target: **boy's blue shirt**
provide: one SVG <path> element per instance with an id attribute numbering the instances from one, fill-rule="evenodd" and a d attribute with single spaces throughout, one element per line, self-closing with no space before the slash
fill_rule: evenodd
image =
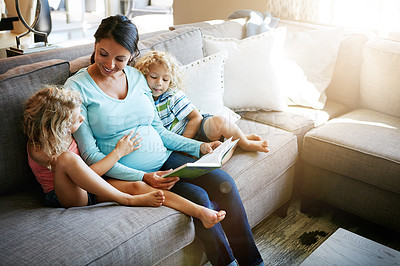
<path id="1" fill-rule="evenodd" d="M 164 93 L 156 100 L 155 99 L 155 104 L 164 127 L 173 132 L 181 135 L 185 132 L 186 126 L 189 120 L 188 115 L 196 108 L 186 96 L 184 92 L 180 90 L 172 90 L 170 89 Z"/>

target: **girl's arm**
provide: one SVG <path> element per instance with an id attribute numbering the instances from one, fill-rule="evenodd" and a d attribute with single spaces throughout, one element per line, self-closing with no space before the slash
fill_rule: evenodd
<path id="1" fill-rule="evenodd" d="M 101 160 L 91 165 L 90 168 L 95 171 L 98 175 L 102 176 L 116 164 L 121 158 L 130 153 L 137 150 L 141 147 L 140 143 L 143 138 L 138 138 L 140 134 L 137 134 L 132 138 L 134 132 L 133 131 L 128 135 L 124 135 L 118 142 L 115 147 L 113 151 L 112 151 Z"/>
<path id="2" fill-rule="evenodd" d="M 106 157 L 106 155 L 100 151 L 99 147 L 98 147 L 92 131 L 88 122 L 87 112 L 86 107 L 82 104 L 82 114 L 85 118 L 85 120 L 77 131 L 73 133 L 73 135 L 78 145 L 81 156 L 85 162 L 89 165 L 96 163 Z M 145 172 L 128 167 L 118 162 L 117 161 L 111 169 L 106 172 L 106 176 L 117 179 L 129 181 L 141 181 Z"/>
<path id="3" fill-rule="evenodd" d="M 203 117 L 198 110 L 194 109 L 195 110 L 191 111 L 187 117 L 189 121 L 188 122 L 185 129 L 184 133 L 181 135 L 187 138 L 194 138 L 200 127 Z"/>

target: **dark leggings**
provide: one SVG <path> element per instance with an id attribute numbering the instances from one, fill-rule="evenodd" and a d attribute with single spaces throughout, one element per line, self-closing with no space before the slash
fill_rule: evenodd
<path id="1" fill-rule="evenodd" d="M 202 176 L 194 179 L 182 179 L 175 184 L 171 191 L 184 197 L 200 205 L 217 210 L 225 210 L 227 214 L 224 220 L 210 229 L 205 229 L 200 220 L 194 219 L 196 235 L 203 243 L 207 257 L 213 265 L 227 265 L 236 259 L 240 265 L 259 265 L 262 261 L 261 256 L 254 242 L 253 236 L 248 222 L 246 213 L 235 183 L 230 175 L 219 169 L 217 169 Z M 186 163 L 196 161 L 193 158 L 173 152 L 160 170 L 174 169 Z"/>

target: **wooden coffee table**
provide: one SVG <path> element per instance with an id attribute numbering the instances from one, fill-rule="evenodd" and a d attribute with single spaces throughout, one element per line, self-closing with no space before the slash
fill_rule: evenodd
<path id="1" fill-rule="evenodd" d="M 373 266 L 382 265 L 400 265 L 400 252 L 353 233 L 341 228 L 339 228 L 308 257 L 299 265 L 306 266 L 313 265 L 317 266 L 330 265 L 339 265 L 343 266 L 348 265 L 360 265 L 364 266 L 369 265 Z"/>

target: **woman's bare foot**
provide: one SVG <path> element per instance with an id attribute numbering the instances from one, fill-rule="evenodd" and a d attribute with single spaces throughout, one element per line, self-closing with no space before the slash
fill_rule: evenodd
<path id="1" fill-rule="evenodd" d="M 250 151 L 254 151 L 267 152 L 269 151 L 267 147 L 268 147 L 268 140 L 260 141 L 246 140 L 248 141 L 239 141 L 239 145 L 243 150 Z"/>
<path id="2" fill-rule="evenodd" d="M 136 195 L 132 195 L 132 197 L 130 200 L 128 205 L 133 206 L 142 206 L 153 207 L 157 207 L 161 206 L 164 202 L 165 200 L 165 196 L 163 191 L 159 190 L 155 191 L 154 191 L 143 194 Z"/>
<path id="3" fill-rule="evenodd" d="M 261 136 L 257 135 L 259 134 L 252 133 L 251 134 L 247 134 L 246 137 L 248 140 L 259 141 L 263 140 L 262 139 Z"/>
<path id="4" fill-rule="evenodd" d="M 204 207 L 201 213 L 201 215 L 200 219 L 203 224 L 205 228 L 209 229 L 213 227 L 213 226 L 221 221 L 225 218 L 226 212 L 222 210 L 218 212 Z"/>

